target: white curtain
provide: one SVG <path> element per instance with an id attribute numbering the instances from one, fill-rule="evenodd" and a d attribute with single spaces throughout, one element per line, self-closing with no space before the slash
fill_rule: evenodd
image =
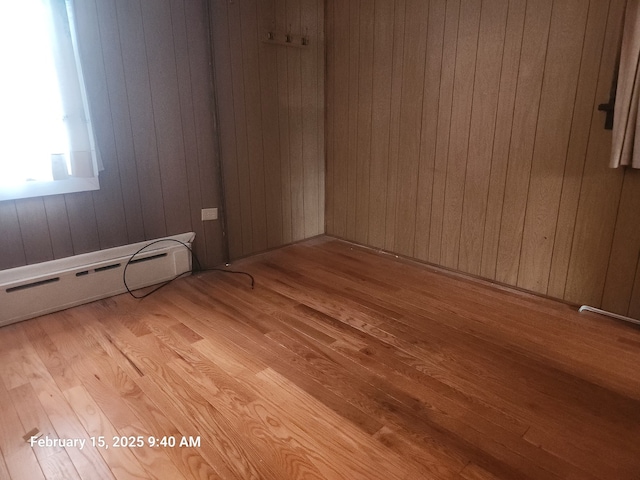
<path id="1" fill-rule="evenodd" d="M 612 154 L 610 162 L 610 167 L 628 166 L 640 169 L 640 116 L 638 115 L 640 103 L 640 0 L 628 0 L 624 23 L 616 96 L 614 120 Z"/>
<path id="2" fill-rule="evenodd" d="M 94 145 L 86 95 L 77 45 L 78 45 L 74 24 L 75 22 L 73 0 L 40 0 L 49 5 L 51 16 L 51 34 L 54 56 L 60 89 L 66 128 L 68 133 L 71 176 L 79 177 L 94 177 L 97 168 L 101 169 L 101 165 L 97 165 L 96 150 Z"/>

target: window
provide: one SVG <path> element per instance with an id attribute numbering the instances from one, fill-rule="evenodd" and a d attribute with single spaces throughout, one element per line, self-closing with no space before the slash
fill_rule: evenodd
<path id="1" fill-rule="evenodd" d="M 0 60 L 2 67 L 0 78 L 0 201 L 21 198 L 99 189 L 98 163 L 80 65 L 74 28 L 73 3 L 68 0 L 20 0 L 3 3 L 0 18 Z"/>

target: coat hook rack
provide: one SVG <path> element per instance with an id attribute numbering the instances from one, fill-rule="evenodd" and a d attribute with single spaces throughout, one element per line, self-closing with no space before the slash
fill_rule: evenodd
<path id="1" fill-rule="evenodd" d="M 308 35 L 298 35 L 287 32 L 280 32 L 273 30 L 266 31 L 262 39 L 263 43 L 279 46 L 292 47 L 300 48 L 309 46 L 310 42 Z"/>

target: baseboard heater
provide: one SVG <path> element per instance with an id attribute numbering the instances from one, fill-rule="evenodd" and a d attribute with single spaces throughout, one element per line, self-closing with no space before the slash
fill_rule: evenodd
<path id="1" fill-rule="evenodd" d="M 195 236 L 194 232 L 190 232 L 161 239 L 127 245 L 42 263 L 0 271 L 0 326 L 6 325 L 122 293 L 126 291 L 123 281 L 123 271 L 131 256 L 146 245 L 156 242 L 135 256 L 127 268 L 127 284 L 132 290 L 164 282 L 191 270 L 191 253 L 181 242 L 190 247 Z"/>

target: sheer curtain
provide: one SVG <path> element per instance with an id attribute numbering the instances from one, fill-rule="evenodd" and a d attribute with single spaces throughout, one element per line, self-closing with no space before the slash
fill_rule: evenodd
<path id="1" fill-rule="evenodd" d="M 614 120 L 612 154 L 610 162 L 610 167 L 628 166 L 640 169 L 640 118 L 638 114 L 640 102 L 640 0 L 628 0 L 625 16 L 616 96 Z"/>
<path id="2" fill-rule="evenodd" d="M 98 162 L 79 59 L 74 26 L 73 5 L 69 0 L 21 0 L 4 2 L 0 19 L 0 60 L 4 66 L 0 80 L 0 200 L 99 188 L 97 176 Z"/>

